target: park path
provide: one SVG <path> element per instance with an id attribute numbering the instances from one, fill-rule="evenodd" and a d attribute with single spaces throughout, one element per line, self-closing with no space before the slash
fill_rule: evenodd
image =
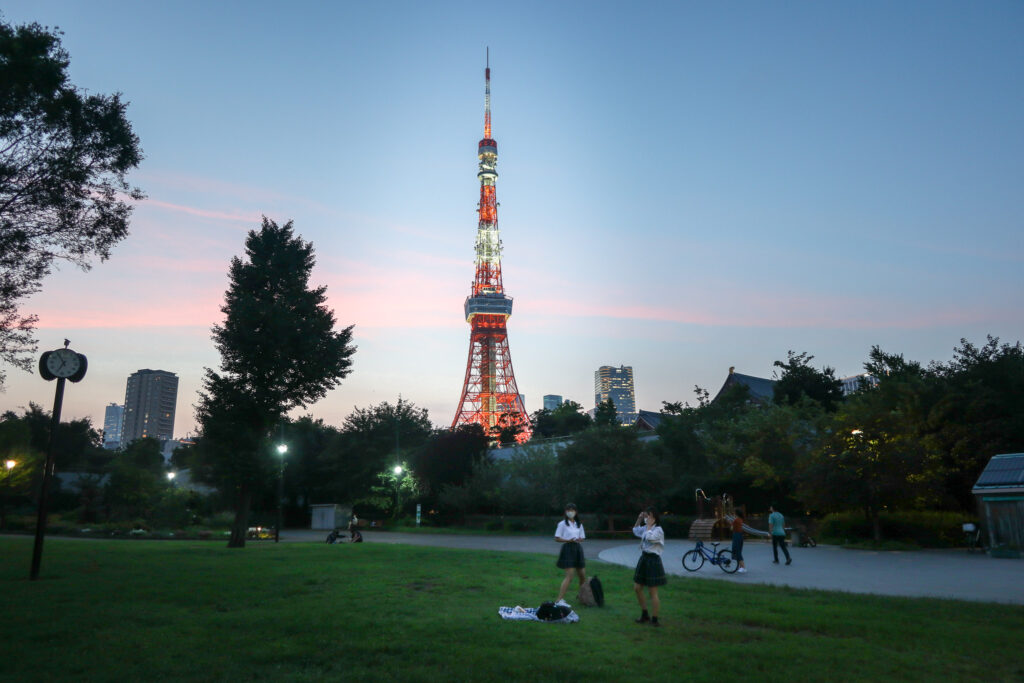
<path id="1" fill-rule="evenodd" d="M 694 542 L 669 540 L 663 558 L 667 573 L 688 580 L 720 580 L 738 583 L 772 584 L 791 587 L 910 597 L 930 597 L 1024 605 L 1024 560 L 992 559 L 986 555 L 970 554 L 963 550 L 880 551 L 848 550 L 835 546 L 819 546 L 815 548 L 789 548 L 794 562 L 787 566 L 780 552 L 780 564 L 773 564 L 771 543 L 746 541 L 743 552 L 748 573 L 728 575 L 708 562 L 698 572 L 689 572 L 682 567 L 682 555 L 694 547 Z M 625 566 L 635 566 L 640 550 L 634 545 L 620 545 L 602 551 L 598 557 L 604 561 Z"/>
<path id="2" fill-rule="evenodd" d="M 727 575 L 709 563 L 697 572 L 687 572 L 681 565 L 682 554 L 693 547 L 692 541 L 668 540 L 663 558 L 667 573 L 682 580 L 714 580 L 895 596 L 943 598 L 1024 605 L 1024 561 L 997 559 L 960 550 L 888 551 L 845 550 L 835 546 L 819 546 L 815 548 L 791 548 L 793 565 L 772 564 L 771 543 L 747 541 L 744 550 L 748 573 Z M 428 534 L 364 531 L 365 542 L 538 553 L 556 556 L 560 548 L 551 538 L 526 536 Z M 587 540 L 584 546 L 589 562 L 595 560 L 630 567 L 635 566 L 639 553 L 638 543 L 627 543 L 620 540 Z M 326 532 L 302 530 L 285 530 L 282 542 L 323 542 Z"/>

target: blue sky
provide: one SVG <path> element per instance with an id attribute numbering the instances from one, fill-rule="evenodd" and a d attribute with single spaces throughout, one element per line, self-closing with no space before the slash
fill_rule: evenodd
<path id="1" fill-rule="evenodd" d="M 692 400 L 693 384 L 716 390 L 729 368 L 765 377 L 787 350 L 808 351 L 843 375 L 857 373 L 873 343 L 919 360 L 948 359 L 960 337 L 1022 339 L 1024 139 L 1024 5 L 1017 2 L 694 3 L 199 3 L 7 2 L 4 20 L 61 26 L 75 84 L 95 92 L 122 91 L 147 158 L 132 178 L 150 197 L 136 209 L 131 236 L 89 274 L 64 267 L 26 307 L 39 313 L 42 348 L 55 348 L 66 335 L 90 358 L 90 376 L 67 392 L 65 414 L 101 420 L 104 403 L 123 400 L 125 376 L 140 367 L 161 368 L 181 375 L 177 432 L 188 432 L 202 368 L 219 361 L 208 337 L 226 284 L 226 267 L 262 214 L 295 225 L 318 249 L 317 281 L 325 283 L 340 322 L 357 326 L 354 374 L 310 412 L 338 424 L 352 408 L 404 396 L 429 410 L 436 424 L 451 422 L 465 369 L 469 330 L 460 314 L 472 275 L 477 193 L 475 146 L 482 133 L 484 49 L 491 48 L 504 280 L 516 306 L 508 327 L 516 377 L 532 412 L 547 392 L 592 404 L 593 371 L 601 364 L 633 365 L 639 407 L 657 410 L 663 401 Z M 52 385 L 12 370 L 0 409 L 51 402 Z"/>

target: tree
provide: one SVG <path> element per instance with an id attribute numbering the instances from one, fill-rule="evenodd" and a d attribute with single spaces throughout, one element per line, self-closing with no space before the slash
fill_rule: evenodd
<path id="1" fill-rule="evenodd" d="M 658 501 L 663 495 L 665 482 L 670 474 L 667 464 L 637 439 L 636 431 L 615 426 L 602 426 L 581 433 L 562 452 L 558 460 L 563 488 L 567 496 L 583 509 L 620 513 L 631 512 Z"/>
<path id="2" fill-rule="evenodd" d="M 389 469 L 406 459 L 411 459 L 430 437 L 433 432 L 427 409 L 417 408 L 411 401 L 400 398 L 395 404 L 384 402 L 368 408 L 356 408 L 348 415 L 343 423 L 338 455 L 343 460 L 348 487 L 354 499 L 365 497 L 372 487 L 379 485 L 379 473 Z"/>
<path id="3" fill-rule="evenodd" d="M 611 397 L 600 403 L 596 408 L 593 422 L 597 426 L 610 426 L 619 424 L 617 409 Z"/>
<path id="4" fill-rule="evenodd" d="M 92 425 L 88 417 L 59 423 L 54 441 L 55 465 L 58 471 L 73 469 L 94 472 L 104 471 L 111 457 L 111 452 L 101 449 L 101 435 Z M 33 402 L 19 415 L 12 411 L 6 411 L 0 418 L 0 451 L 13 446 L 23 447 L 44 457 L 49 446 L 51 426 L 51 413 Z"/>
<path id="5" fill-rule="evenodd" d="M 326 306 L 326 288 L 308 285 L 315 262 L 313 245 L 294 235 L 292 222 L 280 226 L 264 217 L 261 229 L 249 231 L 245 244 L 246 259 L 232 258 L 229 284 L 223 309 L 224 322 L 214 327 L 213 338 L 221 357 L 221 372 L 207 369 L 195 415 L 203 436 L 197 447 L 197 455 L 204 464 L 203 475 L 235 494 L 235 518 L 228 547 L 244 547 L 253 492 L 277 475 L 277 462 L 271 452 L 271 435 L 286 412 L 319 400 L 349 374 L 355 347 L 351 346 L 352 326 L 336 331 L 335 313 Z"/>
<path id="6" fill-rule="evenodd" d="M 541 409 L 534 412 L 532 416 L 533 430 L 533 438 L 537 439 L 567 436 L 583 431 L 592 425 L 592 419 L 583 409 L 582 405 L 571 400 L 567 400 L 553 410 Z"/>
<path id="7" fill-rule="evenodd" d="M 462 486 L 470 476 L 474 466 L 486 457 L 489 440 L 482 427 L 477 423 L 461 424 L 450 430 L 440 430 L 434 433 L 419 451 L 415 454 L 414 467 L 421 480 L 425 493 L 433 499 L 445 485 Z"/>
<path id="8" fill-rule="evenodd" d="M 941 500 L 941 459 L 925 433 L 928 409 L 928 376 L 917 363 L 904 361 L 902 356 L 886 355 L 875 346 L 866 369 L 880 380 L 876 387 L 850 396 L 833 416 L 827 432 L 822 435 L 821 443 L 798 468 L 800 498 L 819 510 L 828 511 L 861 509 L 872 526 L 874 538 L 880 540 L 880 513 L 884 510 L 923 508 Z"/>
<path id="9" fill-rule="evenodd" d="M 791 404 L 799 402 L 804 396 L 818 402 L 828 411 L 834 411 L 843 398 L 841 382 L 836 378 L 834 369 L 826 366 L 821 371 L 809 366 L 814 357 L 805 352 L 798 354 L 789 350 L 787 362 L 775 361 L 773 365 L 782 370 L 774 387 L 774 399 L 776 403 Z"/>
<path id="10" fill-rule="evenodd" d="M 964 510 L 973 509 L 974 501 L 971 489 L 990 458 L 995 454 L 1024 452 L 1024 347 L 1020 344 L 1000 344 L 998 338 L 988 336 L 986 344 L 977 347 L 963 338 L 950 363 L 932 363 L 928 369 L 936 384 L 937 399 L 931 404 L 928 420 L 935 446 L 943 452 L 946 491 L 952 503 Z"/>
<path id="11" fill-rule="evenodd" d="M 523 436 L 526 431 L 527 425 L 527 420 L 522 413 L 514 412 L 505 412 L 499 415 L 497 422 L 490 430 L 492 438 L 502 445 L 511 444 L 519 441 Z"/>
<path id="12" fill-rule="evenodd" d="M 130 520 L 149 517 L 152 510 L 159 500 L 161 494 L 168 486 L 160 442 L 152 438 L 143 438 L 134 441 L 115 458 L 111 466 L 110 477 L 107 483 L 104 497 L 114 517 Z M 83 487 L 79 492 L 85 494 L 87 490 Z"/>
<path id="13" fill-rule="evenodd" d="M 143 159 L 138 139 L 126 117 L 127 104 L 118 95 L 87 94 L 70 83 L 67 72 L 71 60 L 61 44 L 61 33 L 33 24 L 15 26 L 0 22 L 0 360 L 30 372 L 36 344 L 32 331 L 37 317 L 20 313 L 19 304 L 38 290 L 55 261 L 66 261 L 88 271 L 92 259 L 107 260 L 114 245 L 126 237 L 132 208 L 128 199 L 143 199 L 142 191 L 127 184 L 125 176 Z M 6 374 L 0 369 L 0 386 Z"/>
<path id="14" fill-rule="evenodd" d="M 408 467 L 407 463 L 403 461 L 395 465 L 391 466 L 376 474 L 377 483 L 370 488 L 369 494 L 355 501 L 358 504 L 369 505 L 379 510 L 386 510 L 390 509 L 392 518 L 397 519 L 403 507 L 404 502 L 417 497 L 421 491 L 419 479 Z"/>

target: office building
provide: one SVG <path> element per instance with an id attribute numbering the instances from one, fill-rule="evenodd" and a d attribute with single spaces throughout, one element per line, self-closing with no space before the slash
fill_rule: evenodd
<path id="1" fill-rule="evenodd" d="M 563 404 L 562 396 L 558 395 L 543 395 L 543 406 L 544 410 L 553 411 Z"/>
<path id="2" fill-rule="evenodd" d="M 619 423 L 632 425 L 637 418 L 634 386 L 633 370 L 631 366 L 601 366 L 595 373 L 595 407 L 610 398 L 615 405 Z"/>
<path id="3" fill-rule="evenodd" d="M 142 369 L 131 375 L 127 381 L 121 442 L 126 445 L 137 439 L 148 437 L 163 440 L 172 440 L 178 383 L 178 377 L 173 373 L 161 370 Z"/>
<path id="4" fill-rule="evenodd" d="M 867 373 L 862 373 L 856 375 L 840 378 L 842 392 L 844 397 L 854 393 L 863 387 L 875 387 L 879 384 L 877 378 Z"/>
<path id="5" fill-rule="evenodd" d="M 103 426 L 103 448 L 111 450 L 119 449 L 121 442 L 122 424 L 123 420 L 124 406 L 116 403 L 111 403 L 106 406 L 105 410 Z"/>

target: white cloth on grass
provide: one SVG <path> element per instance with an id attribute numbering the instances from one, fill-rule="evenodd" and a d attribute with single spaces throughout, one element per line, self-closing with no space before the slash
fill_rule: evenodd
<path id="1" fill-rule="evenodd" d="M 499 616 L 504 619 L 512 620 L 533 621 L 543 621 L 536 616 L 537 608 L 525 608 L 520 606 L 510 607 L 503 606 L 498 609 Z M 574 611 L 570 611 L 564 618 L 557 620 L 546 622 L 544 623 L 574 623 L 579 621 L 579 617 Z"/>

